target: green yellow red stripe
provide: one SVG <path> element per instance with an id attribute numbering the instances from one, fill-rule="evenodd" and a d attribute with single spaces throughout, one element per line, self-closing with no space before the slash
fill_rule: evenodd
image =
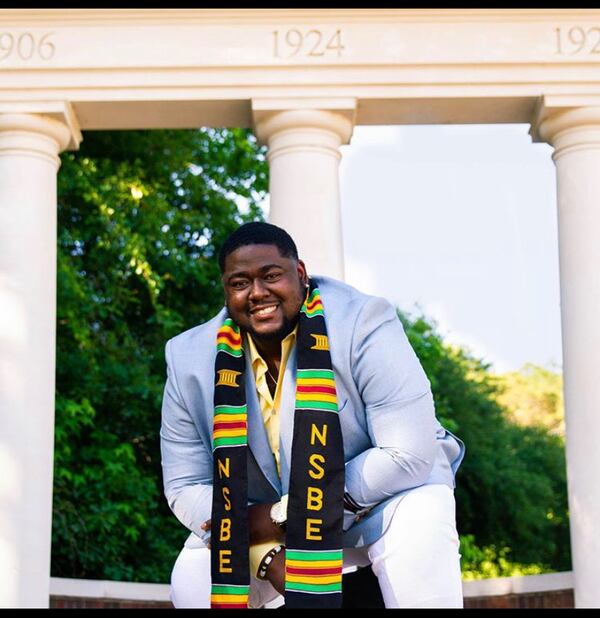
<path id="1" fill-rule="evenodd" d="M 245 609 L 248 607 L 249 585 L 235 585 L 213 584 L 211 588 L 211 609 Z"/>
<path id="2" fill-rule="evenodd" d="M 245 446 L 247 443 L 247 405 L 238 406 L 220 405 L 215 407 L 215 411 L 213 423 L 213 449 L 225 446 Z"/>
<path id="3" fill-rule="evenodd" d="M 342 583 L 343 550 L 325 551 L 318 551 L 286 550 L 286 569 L 285 584 L 286 590 L 300 592 L 323 593 L 329 593 L 341 591 Z"/>
<path id="4" fill-rule="evenodd" d="M 305 302 L 301 309 L 301 310 L 309 319 L 318 315 L 324 316 L 323 305 L 321 301 L 320 292 L 318 288 L 315 288 L 312 292 L 310 296 Z"/>
<path id="5" fill-rule="evenodd" d="M 243 355 L 242 346 L 242 339 L 239 327 L 229 318 L 227 318 L 217 333 L 217 352 L 222 351 L 235 357 L 239 357 Z"/>
<path id="6" fill-rule="evenodd" d="M 311 561 L 311 568 L 325 568 L 341 566 L 343 561 L 341 560 L 315 560 Z M 290 558 L 286 558 L 286 564 L 297 567 L 302 568 L 306 568 L 307 562 L 306 560 L 294 560 Z"/>
<path id="7" fill-rule="evenodd" d="M 337 399 L 335 385 L 334 374 L 332 370 L 300 369 L 297 372 L 296 409 L 313 409 L 337 412 Z"/>

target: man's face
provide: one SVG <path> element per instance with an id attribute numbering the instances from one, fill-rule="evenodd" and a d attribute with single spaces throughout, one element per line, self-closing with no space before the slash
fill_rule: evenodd
<path id="1" fill-rule="evenodd" d="M 243 329 L 247 331 L 257 340 L 273 341 L 282 339 L 293 329 L 297 322 L 299 311 L 304 301 L 308 279 L 303 261 L 281 256 L 276 245 L 255 244 L 240 247 L 226 256 L 224 273 L 222 278 L 226 304 L 231 318 Z"/>

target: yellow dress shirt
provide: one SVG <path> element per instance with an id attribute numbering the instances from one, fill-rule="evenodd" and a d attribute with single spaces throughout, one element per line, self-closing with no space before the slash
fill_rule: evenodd
<path id="1" fill-rule="evenodd" d="M 296 339 L 298 326 L 281 341 L 281 360 L 278 378 L 274 397 L 272 396 L 267 383 L 267 365 L 265 361 L 260 355 L 250 335 L 247 335 L 248 346 L 261 410 L 271 449 L 275 459 L 279 475 L 281 475 L 279 450 L 279 429 L 280 423 L 279 412 L 283 379 L 288 359 Z"/>
<path id="2" fill-rule="evenodd" d="M 267 365 L 265 361 L 260 355 L 250 335 L 247 335 L 248 347 L 258 395 L 259 403 L 270 446 L 274 457 L 279 475 L 281 476 L 279 445 L 279 434 L 280 420 L 279 413 L 283 380 L 288 359 L 296 340 L 298 326 L 281 341 L 281 362 L 274 397 L 272 396 L 267 383 Z M 271 548 L 279 543 L 273 540 L 250 546 L 250 566 L 251 574 L 256 576 L 261 560 Z"/>

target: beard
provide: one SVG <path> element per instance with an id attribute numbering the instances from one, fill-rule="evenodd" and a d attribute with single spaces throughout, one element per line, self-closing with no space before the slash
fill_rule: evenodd
<path id="1" fill-rule="evenodd" d="M 293 330 L 298 322 L 299 316 L 298 314 L 291 320 L 284 316 L 281 327 L 277 330 L 270 333 L 257 333 L 253 328 L 248 328 L 248 331 L 255 341 L 262 341 L 266 342 L 281 341 Z"/>

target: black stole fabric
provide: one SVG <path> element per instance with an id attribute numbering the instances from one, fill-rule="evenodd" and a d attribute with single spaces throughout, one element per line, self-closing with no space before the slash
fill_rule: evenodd
<path id="1" fill-rule="evenodd" d="M 341 607 L 342 596 L 344 453 L 324 311 L 318 288 L 311 279 L 307 297 L 300 311 L 297 338 L 296 398 L 290 472 L 288 515 L 286 534 L 286 567 L 285 608 L 318 608 Z M 247 606 L 249 583 L 246 450 L 247 446 L 247 419 L 244 382 L 246 368 L 240 329 L 229 317 L 218 331 L 215 367 L 215 418 L 213 436 L 213 499 L 211 533 L 211 565 L 212 583 L 211 608 L 242 608 Z M 291 413 L 280 409 L 279 414 Z"/>

